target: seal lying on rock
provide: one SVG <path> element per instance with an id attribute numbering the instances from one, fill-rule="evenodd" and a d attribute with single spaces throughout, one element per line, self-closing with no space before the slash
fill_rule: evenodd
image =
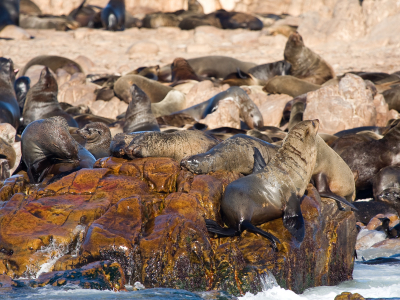
<path id="1" fill-rule="evenodd" d="M 263 88 L 264 91 L 268 93 L 279 94 L 286 94 L 295 97 L 308 93 L 308 92 L 317 90 L 322 86 L 315 84 L 311 83 L 301 79 L 295 77 L 293 76 L 288 75 L 284 76 L 277 76 L 268 80 Z"/>
<path id="2" fill-rule="evenodd" d="M 67 58 L 59 56 L 49 55 L 40 55 L 30 60 L 18 74 L 18 77 L 24 76 L 27 71 L 31 66 L 38 65 L 42 65 L 47 67 L 54 72 L 60 68 L 64 68 L 68 73 L 73 74 L 77 72 L 84 73 L 82 67 L 77 63 Z"/>
<path id="3" fill-rule="evenodd" d="M 300 34 L 294 31 L 289 37 L 285 47 L 284 54 L 284 59 L 292 65 L 290 75 L 298 78 L 313 84 L 320 85 L 329 80 L 336 77 L 332 67 L 322 58 L 317 54 L 307 47 L 306 47 Z"/>
<path id="4" fill-rule="evenodd" d="M 230 228 L 222 228 L 214 221 L 206 219 L 207 231 L 223 236 L 231 236 L 238 235 L 245 230 L 262 235 L 270 240 L 274 249 L 276 250 L 276 242 L 280 242 L 277 238 L 255 226 L 283 216 L 283 224 L 297 240 L 302 243 L 305 233 L 304 221 L 300 209 L 300 199 L 303 195 L 311 178 L 317 155 L 316 137 L 319 126 L 318 120 L 300 122 L 289 132 L 277 154 L 266 166 L 258 150 L 255 151 L 255 173 L 234 181 L 227 186 L 221 202 L 221 214 L 225 222 Z"/>
<path id="5" fill-rule="evenodd" d="M 12 60 L 1 57 L 0 60 L 0 123 L 9 123 L 17 129 L 19 125 L 20 113 L 19 107 L 14 89 L 15 74 Z"/>
<path id="6" fill-rule="evenodd" d="M 112 139 L 110 130 L 107 125 L 101 122 L 93 122 L 93 123 L 86 124 L 84 128 L 77 130 L 77 134 L 79 134 L 85 141 L 84 147 L 97 159 L 110 156 L 110 144 Z"/>
<path id="7" fill-rule="evenodd" d="M 201 131 L 195 130 L 184 130 L 171 133 L 159 132 L 140 132 L 127 135 L 125 134 L 117 134 L 113 139 L 110 146 L 110 149 L 112 156 L 119 157 L 127 157 L 131 159 L 139 157 L 169 157 L 174 159 L 179 162 L 185 157 L 206 152 L 219 143 L 217 139 L 208 135 Z"/>
<path id="8" fill-rule="evenodd" d="M 237 134 L 217 145 L 205 153 L 201 153 L 184 159 L 181 162 L 181 166 L 196 174 L 204 174 L 220 170 L 241 172 L 246 175 L 252 173 L 254 164 L 254 148 L 257 148 L 267 163 L 273 158 L 278 151 L 279 147 L 250 136 L 243 134 Z"/>
<path id="9" fill-rule="evenodd" d="M 57 81 L 56 80 L 47 67 L 45 67 L 41 72 L 39 81 L 28 91 L 23 111 L 23 125 L 26 126 L 30 123 L 36 120 L 43 119 L 55 116 L 61 116 L 67 120 L 69 126 L 74 127 L 78 127 L 77 123 L 72 116 L 65 112 L 61 107 L 57 99 L 58 89 Z"/>

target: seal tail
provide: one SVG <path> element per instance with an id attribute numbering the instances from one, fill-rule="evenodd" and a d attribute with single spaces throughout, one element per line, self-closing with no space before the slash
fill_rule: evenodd
<path id="1" fill-rule="evenodd" d="M 237 235 L 237 231 L 231 228 L 224 228 L 219 225 L 216 221 L 208 219 L 205 219 L 207 230 L 212 233 L 214 233 L 218 235 L 218 237 L 231 237 Z"/>
<path id="2" fill-rule="evenodd" d="M 271 241 L 272 245 L 272 247 L 276 253 L 278 250 L 276 242 L 280 243 L 279 239 L 274 236 L 271 234 L 253 225 L 250 221 L 246 220 L 244 220 L 240 223 L 240 227 L 241 231 L 247 230 L 248 231 L 257 234 L 259 234 L 264 237 Z"/>
<path id="3" fill-rule="evenodd" d="M 305 235 L 305 225 L 303 217 L 301 212 L 300 203 L 299 199 L 296 194 L 292 193 L 292 194 L 288 200 L 284 211 L 283 220 L 283 224 L 295 238 L 300 244 L 303 240 Z"/>

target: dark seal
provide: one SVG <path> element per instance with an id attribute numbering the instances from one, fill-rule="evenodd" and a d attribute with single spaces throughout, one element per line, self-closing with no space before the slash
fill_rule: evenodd
<path id="1" fill-rule="evenodd" d="M 123 30 L 125 29 L 125 1 L 123 0 L 110 0 L 104 9 L 102 10 L 101 15 L 101 20 L 104 28 L 105 28 L 112 31 Z"/>
<path id="2" fill-rule="evenodd" d="M 110 144 L 112 139 L 110 130 L 106 124 L 99 122 L 94 122 L 86 125 L 84 128 L 77 130 L 77 133 L 85 140 L 84 147 L 97 159 L 110 156 Z"/>
<path id="3" fill-rule="evenodd" d="M 15 92 L 14 88 L 15 76 L 12 59 L 0 58 L 0 123 L 9 123 L 17 129 L 19 125 L 20 111 Z"/>

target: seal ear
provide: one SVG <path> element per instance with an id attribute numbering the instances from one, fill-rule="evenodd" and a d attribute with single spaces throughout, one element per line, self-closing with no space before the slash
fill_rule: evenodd
<path id="1" fill-rule="evenodd" d="M 305 225 L 303 217 L 301 212 L 300 203 L 299 199 L 295 193 L 292 193 L 287 201 L 283 216 L 283 224 L 295 238 L 300 244 L 303 240 L 305 235 Z"/>
<path id="2" fill-rule="evenodd" d="M 254 147 L 253 146 L 254 154 L 254 160 L 253 173 L 257 172 L 261 170 L 267 165 L 258 148 Z"/>

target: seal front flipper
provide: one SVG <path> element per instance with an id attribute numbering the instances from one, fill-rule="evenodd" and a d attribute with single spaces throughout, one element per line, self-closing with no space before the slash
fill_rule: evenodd
<path id="1" fill-rule="evenodd" d="M 300 206 L 300 200 L 296 194 L 292 193 L 287 202 L 286 206 L 284 210 L 283 219 L 283 224 L 296 239 L 300 244 L 303 240 L 305 235 L 305 225 Z"/>
<path id="2" fill-rule="evenodd" d="M 344 209 L 341 205 L 341 203 L 342 203 L 349 206 L 354 210 L 358 211 L 358 209 L 352 204 L 342 197 L 339 196 L 329 191 L 322 191 L 324 192 L 319 192 L 319 193 L 321 197 L 330 198 L 337 201 L 339 209 L 341 210 L 345 210 Z"/>
<path id="3" fill-rule="evenodd" d="M 254 160 L 253 173 L 255 173 L 265 168 L 266 164 L 267 165 L 258 148 L 254 147 L 253 146 L 254 154 Z"/>
<path id="4" fill-rule="evenodd" d="M 250 221 L 246 220 L 243 220 L 240 224 L 240 232 L 246 230 L 253 233 L 258 234 L 259 234 L 264 237 L 271 241 L 272 245 L 272 247 L 276 253 L 278 250 L 276 243 L 276 242 L 280 243 L 280 240 L 271 234 L 253 225 Z"/>
<path id="5" fill-rule="evenodd" d="M 214 233 L 218 235 L 218 237 L 229 237 L 237 235 L 237 231 L 231 228 L 224 228 L 219 225 L 216 221 L 209 219 L 205 219 L 207 230 L 212 233 Z"/>

